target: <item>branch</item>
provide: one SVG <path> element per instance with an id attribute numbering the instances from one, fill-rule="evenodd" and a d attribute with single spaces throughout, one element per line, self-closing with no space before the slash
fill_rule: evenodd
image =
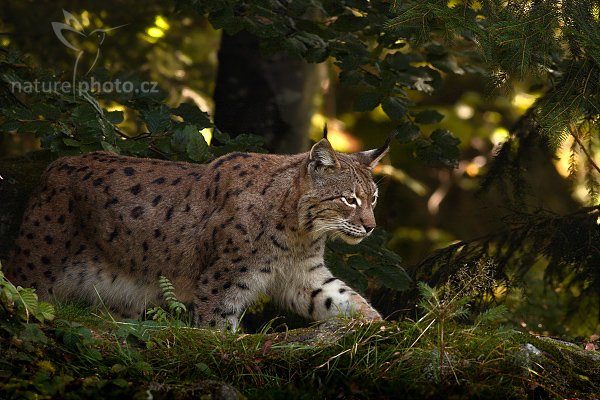
<path id="1" fill-rule="evenodd" d="M 592 156 L 589 154 L 584 145 L 577 136 L 578 135 L 574 134 L 572 130 L 569 130 L 571 135 L 577 143 L 584 153 L 590 163 L 599 174 L 600 172 L 600 168 L 595 162 Z"/>

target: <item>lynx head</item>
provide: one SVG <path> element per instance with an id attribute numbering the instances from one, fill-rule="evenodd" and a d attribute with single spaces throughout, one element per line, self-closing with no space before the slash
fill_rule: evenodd
<path id="1" fill-rule="evenodd" d="M 352 244 L 358 243 L 370 234 L 376 226 L 374 211 L 378 195 L 378 190 L 371 174 L 372 170 L 386 153 L 390 149 L 391 135 L 382 147 L 376 149 L 350 154 L 344 154 L 335 152 L 328 140 L 325 132 L 325 137 L 314 145 L 309 153 L 307 178 L 309 188 L 300 199 L 298 206 L 301 226 L 315 237 L 327 236 L 334 238 L 340 238 L 346 242 Z"/>

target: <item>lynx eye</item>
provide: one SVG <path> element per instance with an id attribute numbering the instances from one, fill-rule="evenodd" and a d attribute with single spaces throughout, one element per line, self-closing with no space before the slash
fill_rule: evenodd
<path id="1" fill-rule="evenodd" d="M 358 201 L 356 197 L 348 197 L 345 196 L 341 197 L 342 202 L 347 205 L 351 207 L 355 207 L 358 205 Z"/>

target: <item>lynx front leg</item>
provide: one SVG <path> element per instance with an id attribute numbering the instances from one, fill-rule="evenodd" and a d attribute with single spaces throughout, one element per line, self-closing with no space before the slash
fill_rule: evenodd
<path id="1" fill-rule="evenodd" d="M 342 281 L 332 276 L 329 270 L 322 266 L 317 269 L 314 269 L 304 276 L 294 277 L 297 279 L 292 279 L 288 276 L 286 281 L 281 280 L 270 293 L 278 302 L 305 317 L 315 320 L 321 320 L 340 315 L 351 316 L 358 314 L 366 320 L 381 320 L 381 316 L 364 298 L 349 287 Z"/>

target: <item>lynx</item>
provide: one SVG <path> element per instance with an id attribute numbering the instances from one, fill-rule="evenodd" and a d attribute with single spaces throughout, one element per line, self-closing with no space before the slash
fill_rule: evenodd
<path id="1" fill-rule="evenodd" d="M 354 245 L 367 237 L 375 227 L 374 208 L 379 193 L 370 172 L 389 149 L 389 139 L 382 148 L 350 154 L 336 153 L 325 135 L 309 152 L 295 155 L 274 155 L 233 152 L 204 165 L 127 157 L 107 152 L 95 152 L 80 156 L 61 158 L 49 165 L 36 192 L 32 195 L 23 218 L 20 231 L 7 266 L 7 276 L 16 284 L 36 287 L 40 298 L 77 298 L 92 302 L 102 301 L 109 308 L 125 317 L 138 316 L 151 304 L 160 304 L 159 276 L 165 276 L 173 283 L 178 300 L 192 305 L 194 324 L 219 327 L 236 326 L 243 310 L 265 292 L 285 307 L 309 319 L 319 320 L 338 315 L 358 315 L 367 320 L 379 320 L 381 316 L 364 298 L 331 274 L 324 263 L 324 247 L 327 239 L 336 237 Z"/>

